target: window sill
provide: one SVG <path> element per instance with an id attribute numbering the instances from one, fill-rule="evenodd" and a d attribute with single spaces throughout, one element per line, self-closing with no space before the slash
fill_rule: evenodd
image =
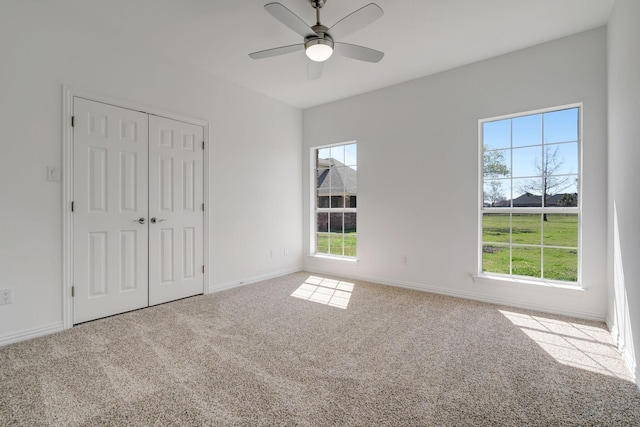
<path id="1" fill-rule="evenodd" d="M 357 258 L 353 257 L 343 257 L 331 255 L 321 254 L 311 254 L 313 255 L 308 255 L 309 258 L 327 260 L 335 262 L 344 262 L 353 264 L 357 264 L 359 262 Z"/>
<path id="2" fill-rule="evenodd" d="M 475 283 L 486 284 L 496 284 L 509 285 L 514 283 L 544 287 L 577 291 L 585 291 L 585 289 L 581 287 L 579 283 L 572 284 L 568 282 L 551 281 L 543 280 L 535 280 L 519 277 L 496 275 L 482 273 L 480 274 L 472 274 L 471 277 Z"/>

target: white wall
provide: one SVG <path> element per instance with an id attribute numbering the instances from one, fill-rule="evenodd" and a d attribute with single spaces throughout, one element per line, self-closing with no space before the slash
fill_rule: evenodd
<path id="1" fill-rule="evenodd" d="M 640 203 L 638 186 L 640 182 L 640 29 L 637 22 L 640 18 L 640 3 L 636 0 L 616 0 L 608 26 L 608 70 L 609 166 L 609 280 L 610 290 L 608 320 L 629 365 L 635 372 L 637 382 L 640 388 L 640 370 L 637 363 L 637 356 L 640 352 Z"/>
<path id="2" fill-rule="evenodd" d="M 606 29 L 601 28 L 456 69 L 304 111 L 304 234 L 305 268 L 315 272 L 370 279 L 379 282 L 596 319 L 605 319 L 607 293 L 606 280 L 607 170 L 606 129 Z M 578 102 L 584 104 L 583 223 L 583 290 L 571 290 L 532 285 L 486 281 L 475 283 L 470 276 L 478 271 L 478 119 Z M 310 257 L 309 147 L 351 140 L 358 141 L 358 264 Z M 408 265 L 403 265 L 403 255 L 408 257 Z"/>
<path id="3" fill-rule="evenodd" d="M 62 327 L 62 203 L 61 182 L 46 182 L 46 166 L 62 166 L 62 84 L 122 100 L 210 121 L 210 136 L 210 289 L 218 289 L 237 283 L 301 268 L 301 164 L 302 112 L 243 88 L 150 55 L 112 31 L 101 30 L 97 17 L 74 17 L 74 9 L 61 10 L 55 3 L 27 0 L 8 0 L 0 6 L 0 288 L 14 288 L 14 304 L 0 306 L 0 344 Z M 290 252 L 286 258 L 282 252 L 285 247 Z"/>

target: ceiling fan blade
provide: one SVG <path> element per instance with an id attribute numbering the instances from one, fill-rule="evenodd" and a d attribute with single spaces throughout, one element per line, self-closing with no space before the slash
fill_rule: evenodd
<path id="1" fill-rule="evenodd" d="M 334 40 L 343 38 L 345 36 L 361 29 L 383 16 L 384 12 L 381 7 L 374 3 L 370 3 L 348 15 L 336 23 L 329 29 L 329 33 Z"/>
<path id="2" fill-rule="evenodd" d="M 276 56 L 292 53 L 298 51 L 304 50 L 304 44 L 297 44 L 293 45 L 284 46 L 255 52 L 249 54 L 249 57 L 253 59 L 261 59 Z"/>
<path id="3" fill-rule="evenodd" d="M 308 24 L 304 22 L 301 18 L 280 3 L 275 2 L 266 4 L 264 7 L 268 12 L 283 24 L 297 33 L 304 37 L 315 34 Z"/>
<path id="4" fill-rule="evenodd" d="M 334 53 L 343 56 L 358 60 L 375 63 L 379 62 L 384 56 L 384 53 L 373 49 L 357 45 L 345 43 L 336 42 L 334 45 Z"/>
<path id="5" fill-rule="evenodd" d="M 324 66 L 324 62 L 318 62 L 310 60 L 308 61 L 307 70 L 307 79 L 310 80 L 315 80 L 319 79 L 322 75 L 323 70 Z"/>

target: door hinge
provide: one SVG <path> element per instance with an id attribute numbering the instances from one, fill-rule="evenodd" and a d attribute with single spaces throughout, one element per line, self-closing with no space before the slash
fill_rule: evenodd
<path id="1" fill-rule="evenodd" d="M 205 209 L 205 205 L 206 204 L 202 203 L 202 210 L 204 213 Z"/>
<path id="2" fill-rule="evenodd" d="M 204 151 L 205 147 L 205 141 L 202 141 L 202 148 Z"/>
<path id="3" fill-rule="evenodd" d="M 205 267 L 206 266 L 202 265 L 202 270 L 203 274 L 205 271 Z"/>
<path id="4" fill-rule="evenodd" d="M 72 201 L 71 204 L 71 212 L 74 212 L 74 201 Z"/>
<path id="5" fill-rule="evenodd" d="M 71 291 L 71 296 L 74 297 L 75 295 L 75 286 L 72 286 Z"/>
<path id="6" fill-rule="evenodd" d="M 71 126 L 74 127 L 75 123 L 75 118 L 73 115 L 71 118 Z"/>

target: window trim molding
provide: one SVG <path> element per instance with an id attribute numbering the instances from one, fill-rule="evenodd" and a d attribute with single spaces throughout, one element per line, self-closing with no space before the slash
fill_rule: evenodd
<path id="1" fill-rule="evenodd" d="M 584 141 L 583 124 L 584 108 L 583 101 L 538 109 L 478 119 L 478 153 L 477 157 L 478 165 L 477 194 L 478 198 L 477 205 L 477 263 L 476 274 L 471 274 L 475 283 L 482 283 L 493 281 L 529 284 L 563 288 L 584 289 L 582 282 L 583 232 L 582 216 L 583 208 L 583 149 Z M 483 186 L 484 182 L 483 165 L 483 123 L 558 111 L 573 108 L 578 108 L 578 184 L 577 191 L 580 196 L 576 207 L 553 208 L 553 213 L 572 213 L 578 215 L 577 274 L 577 280 L 573 282 L 509 274 L 486 272 L 482 271 L 482 256 L 483 238 L 482 219 L 483 213 L 506 213 L 504 208 L 484 208 Z M 509 214 L 514 208 L 519 213 L 544 213 L 545 207 L 528 207 L 516 208 L 510 207 Z"/>
<path id="2" fill-rule="evenodd" d="M 317 208 L 316 203 L 316 151 L 320 149 L 353 144 L 357 144 L 357 140 L 349 140 L 345 141 L 309 147 L 309 161 L 310 171 L 309 176 L 310 180 L 309 187 L 309 215 L 310 225 L 308 230 L 309 234 L 309 239 L 308 256 L 317 259 L 336 261 L 358 262 L 357 252 L 357 242 L 356 245 L 356 256 L 335 255 L 320 253 L 317 252 L 317 212 L 331 212 L 330 208 Z M 357 208 L 342 208 L 343 212 L 357 212 Z"/>

